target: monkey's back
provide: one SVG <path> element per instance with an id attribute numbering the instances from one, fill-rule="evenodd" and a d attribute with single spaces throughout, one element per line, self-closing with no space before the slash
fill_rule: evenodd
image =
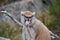
<path id="1" fill-rule="evenodd" d="M 48 28 L 40 21 L 36 19 L 35 20 L 34 28 L 36 33 L 35 39 L 38 40 L 51 40 Z"/>

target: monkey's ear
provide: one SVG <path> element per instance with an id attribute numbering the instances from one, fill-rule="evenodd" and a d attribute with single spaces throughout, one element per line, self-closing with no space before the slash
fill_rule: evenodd
<path id="1" fill-rule="evenodd" d="M 23 10 L 22 12 L 21 10 L 21 14 L 24 14 Z"/>
<path id="2" fill-rule="evenodd" d="M 32 15 L 35 15 L 35 12 L 33 12 Z"/>

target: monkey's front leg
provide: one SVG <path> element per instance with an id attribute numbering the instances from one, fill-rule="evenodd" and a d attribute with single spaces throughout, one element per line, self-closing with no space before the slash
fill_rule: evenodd
<path id="1" fill-rule="evenodd" d="M 22 40 L 29 40 L 30 38 L 28 33 L 26 27 L 23 27 L 22 32 Z"/>

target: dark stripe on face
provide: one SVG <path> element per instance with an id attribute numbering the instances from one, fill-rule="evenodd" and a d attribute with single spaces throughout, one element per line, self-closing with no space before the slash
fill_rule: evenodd
<path id="1" fill-rule="evenodd" d="M 30 21 L 28 22 L 32 23 L 32 16 L 30 17 L 26 17 L 25 15 L 25 17 L 24 20 L 25 18 L 24 24 L 26 21 Z"/>

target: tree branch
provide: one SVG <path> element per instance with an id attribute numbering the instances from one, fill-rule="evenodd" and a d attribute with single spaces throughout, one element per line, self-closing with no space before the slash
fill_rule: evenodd
<path id="1" fill-rule="evenodd" d="M 55 34 L 49 30 L 49 32 L 51 35 L 51 39 L 56 40 L 60 40 L 60 37 L 56 34 Z"/>
<path id="2" fill-rule="evenodd" d="M 5 14 L 9 17 L 16 23 L 20 26 L 22 26 L 22 24 L 14 18 L 13 17 L 11 14 L 6 11 L 0 11 Z"/>

